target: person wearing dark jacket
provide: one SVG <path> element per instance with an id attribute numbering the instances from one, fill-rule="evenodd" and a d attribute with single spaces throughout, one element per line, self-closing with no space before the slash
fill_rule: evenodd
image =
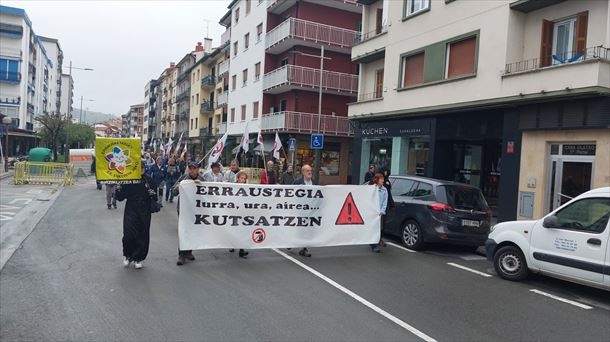
<path id="1" fill-rule="evenodd" d="M 163 192 L 167 168 L 167 165 L 163 163 L 163 159 L 160 155 L 156 160 L 156 164 L 153 165 L 150 169 L 150 176 L 152 179 L 154 184 L 157 191 L 158 198 L 158 202 L 162 208 Z"/>
<path id="2" fill-rule="evenodd" d="M 370 165 L 369 168 L 368 172 L 365 175 L 365 179 L 364 177 L 365 183 L 369 183 L 372 180 L 376 173 L 376 169 L 374 165 Z"/>
<path id="3" fill-rule="evenodd" d="M 96 157 L 94 156 L 92 156 L 92 163 L 90 169 L 91 176 L 92 175 L 96 176 Z M 102 184 L 98 181 L 96 179 L 96 186 L 97 190 L 101 190 L 102 188 Z"/>
<path id="4" fill-rule="evenodd" d="M 165 182 L 166 190 L 165 197 L 165 201 L 173 202 L 173 192 L 172 190 L 177 180 L 181 175 L 178 165 L 176 165 L 174 158 L 170 158 L 166 169 Z"/>
<path id="5" fill-rule="evenodd" d="M 389 169 L 385 169 L 383 172 L 384 178 L 384 187 L 386 188 L 388 195 L 388 208 L 394 208 L 394 203 L 391 190 L 392 189 L 392 185 L 389 179 L 391 173 Z"/>
<path id="6" fill-rule="evenodd" d="M 293 184 L 298 185 L 303 185 L 307 186 L 316 185 L 313 179 L 313 171 L 312 167 L 306 164 L 301 169 L 302 177 L 299 178 L 295 180 Z M 311 253 L 309 252 L 307 248 L 302 248 L 299 252 L 300 256 L 311 257 Z"/>
<path id="7" fill-rule="evenodd" d="M 294 180 L 293 166 L 291 165 L 290 164 L 287 168 L 286 172 L 284 172 L 281 176 L 280 180 L 280 184 L 284 185 L 288 185 L 293 184 L 295 179 Z"/>
<path id="8" fill-rule="evenodd" d="M 136 269 L 140 269 L 143 267 L 142 262 L 148 254 L 150 237 L 151 211 L 151 201 L 156 201 L 157 197 L 154 185 L 152 179 L 145 174 L 145 169 L 142 167 L 142 177 L 140 183 L 123 185 L 116 190 L 116 198 L 120 201 L 127 200 L 124 211 L 123 226 L 123 236 L 122 240 L 124 257 L 123 264 L 127 268 L 132 261 Z"/>
<path id="9" fill-rule="evenodd" d="M 204 181 L 203 177 L 199 173 L 199 164 L 194 162 L 188 162 L 188 169 L 187 173 L 182 175 L 176 182 L 172 190 L 174 196 L 179 196 L 179 185 L 181 181 L 186 180 L 193 180 L 196 184 Z M 191 261 L 196 260 L 191 250 L 181 250 L 179 249 L 177 265 L 180 266 L 185 264 L 187 260 Z M 177 210 L 178 216 L 180 213 L 180 197 L 178 197 Z"/>

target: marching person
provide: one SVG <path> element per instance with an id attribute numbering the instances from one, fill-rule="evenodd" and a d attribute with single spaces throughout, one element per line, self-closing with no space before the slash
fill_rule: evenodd
<path id="1" fill-rule="evenodd" d="M 106 183 L 106 196 L 107 208 L 110 209 L 113 207 L 117 210 L 116 197 L 116 189 L 117 185 L 113 183 Z"/>
<path id="2" fill-rule="evenodd" d="M 204 181 L 203 177 L 199 173 L 199 164 L 192 162 L 188 162 L 188 168 L 187 173 L 182 175 L 176 182 L 173 188 L 172 192 L 174 196 L 179 196 L 179 185 L 181 181 L 190 179 L 197 183 Z M 185 264 L 187 260 L 191 261 L 196 260 L 191 250 L 179 250 L 178 257 L 177 265 L 180 266 Z M 180 213 L 180 197 L 178 197 L 177 210 L 178 216 Z"/>
<path id="3" fill-rule="evenodd" d="M 163 157 L 158 156 L 156 160 L 156 164 L 151 167 L 150 171 L 153 182 L 156 186 L 155 188 L 157 191 L 158 198 L 158 202 L 162 208 L 164 182 L 166 174 L 166 167 L 163 162 Z"/>
<path id="4" fill-rule="evenodd" d="M 380 228 L 381 232 L 383 229 L 384 219 L 388 202 L 388 193 L 384 185 L 385 180 L 383 173 L 377 172 L 373 178 L 372 181 L 376 188 L 378 193 L 380 204 L 380 222 L 381 220 Z M 379 248 L 380 244 L 382 246 L 385 244 L 382 239 L 380 234 L 380 239 L 378 244 L 370 244 L 371 249 L 375 253 L 379 253 L 381 252 Z"/>
<path id="5" fill-rule="evenodd" d="M 315 185 L 313 179 L 312 180 L 313 175 L 313 171 L 312 167 L 307 164 L 303 165 L 301 169 L 302 175 L 303 176 L 295 180 L 293 184 L 298 185 L 303 185 L 308 186 Z M 309 252 L 307 248 L 302 248 L 299 252 L 300 256 L 311 257 L 311 253 Z"/>
<path id="6" fill-rule="evenodd" d="M 270 160 L 268 161 L 267 162 L 267 169 L 262 171 L 261 174 L 260 180 L 260 184 L 277 184 L 278 182 L 277 176 L 273 168 L 274 166 L 274 162 Z"/>
<path id="7" fill-rule="evenodd" d="M 247 184 L 248 175 L 245 171 L 241 171 L 237 173 L 235 183 L 243 184 Z M 246 258 L 249 253 L 243 249 L 239 249 L 239 257 L 244 258 Z M 234 252 L 234 249 L 232 249 L 228 250 L 232 253 Z"/>
<path id="8" fill-rule="evenodd" d="M 90 171 L 91 175 L 96 176 L 96 158 L 94 154 L 92 157 L 92 163 L 90 167 Z M 96 188 L 97 190 L 101 190 L 102 189 L 102 185 L 99 180 L 98 182 L 96 179 Z"/>
<path id="9" fill-rule="evenodd" d="M 226 182 L 233 183 L 237 183 L 237 174 L 240 173 L 239 164 L 237 160 L 233 159 L 230 164 L 230 170 L 225 173 L 224 176 L 224 181 Z"/>
<path id="10" fill-rule="evenodd" d="M 172 204 L 174 195 L 172 190 L 177 180 L 181 175 L 179 168 L 176 164 L 173 157 L 168 160 L 168 165 L 166 170 L 165 183 L 166 190 L 165 197 L 166 203 L 169 199 L 170 204 L 171 202 Z"/>
<path id="11" fill-rule="evenodd" d="M 149 248 L 150 233 L 151 213 L 151 201 L 157 201 L 157 196 L 152 179 L 145 172 L 145 168 L 142 167 L 141 182 L 136 184 L 130 184 L 124 185 L 116 190 L 116 198 L 120 201 L 127 200 L 124 211 L 123 226 L 123 267 L 128 267 L 132 261 L 136 269 L 140 269 L 143 267 L 142 263 L 146 258 Z"/>
<path id="12" fill-rule="evenodd" d="M 221 174 L 220 165 L 218 162 L 215 162 L 211 164 L 211 169 L 206 172 L 205 172 L 202 179 L 208 182 L 223 182 L 224 178 L 222 172 Z"/>
<path id="13" fill-rule="evenodd" d="M 292 165 L 288 165 L 287 169 L 282 175 L 280 179 L 280 184 L 285 185 L 289 185 L 293 184 L 295 179 L 294 176 L 293 171 L 293 167 Z"/>

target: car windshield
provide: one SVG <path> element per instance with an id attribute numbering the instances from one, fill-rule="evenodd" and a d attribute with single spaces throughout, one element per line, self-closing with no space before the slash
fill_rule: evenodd
<path id="1" fill-rule="evenodd" d="M 457 209 L 470 210 L 485 211 L 489 208 L 484 198 L 479 189 L 461 186 L 451 185 L 446 185 L 439 187 L 445 190 L 447 203 Z"/>

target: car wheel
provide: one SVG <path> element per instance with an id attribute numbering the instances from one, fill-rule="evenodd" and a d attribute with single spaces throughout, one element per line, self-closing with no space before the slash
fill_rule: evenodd
<path id="1" fill-rule="evenodd" d="M 419 225 L 416 221 L 410 220 L 404 223 L 401 235 L 402 242 L 407 248 L 416 250 L 423 249 L 424 245 L 423 233 Z"/>
<path id="2" fill-rule="evenodd" d="M 525 258 L 521 250 L 515 246 L 504 246 L 497 251 L 494 256 L 494 267 L 497 273 L 504 279 L 515 281 L 519 281 L 525 279 L 529 272 Z"/>

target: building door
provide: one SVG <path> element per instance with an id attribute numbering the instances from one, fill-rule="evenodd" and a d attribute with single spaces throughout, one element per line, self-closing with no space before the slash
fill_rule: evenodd
<path id="1" fill-rule="evenodd" d="M 375 98 L 381 98 L 383 95 L 383 83 L 384 73 L 384 69 L 380 69 L 376 71 L 375 91 Z"/>
<path id="2" fill-rule="evenodd" d="M 547 189 L 549 189 L 546 213 L 556 209 L 573 198 L 591 189 L 592 183 L 592 175 L 595 156 L 595 144 L 551 144 L 551 150 L 549 174 L 547 185 Z"/>

